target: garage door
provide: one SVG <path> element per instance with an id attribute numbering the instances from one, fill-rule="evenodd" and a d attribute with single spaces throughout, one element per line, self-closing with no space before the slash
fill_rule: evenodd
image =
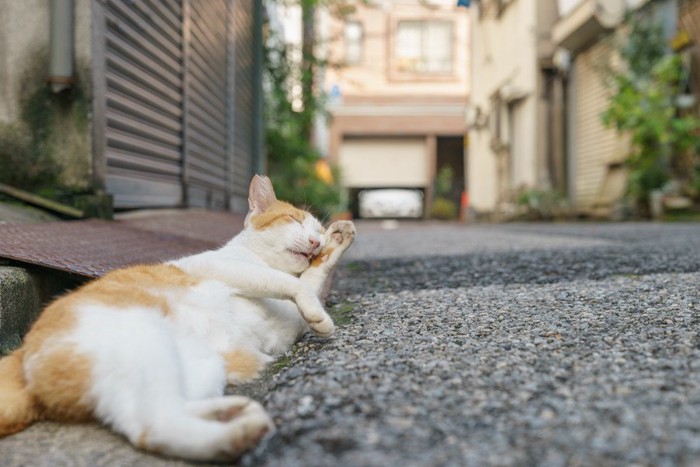
<path id="1" fill-rule="evenodd" d="M 427 187 L 429 183 L 429 176 L 426 140 L 422 138 L 345 138 L 342 143 L 339 155 L 339 161 L 345 185 L 350 188 L 369 187 Z"/>

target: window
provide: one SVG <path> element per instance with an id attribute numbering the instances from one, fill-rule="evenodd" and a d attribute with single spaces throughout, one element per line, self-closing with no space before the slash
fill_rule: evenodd
<path id="1" fill-rule="evenodd" d="M 345 61 L 347 65 L 358 65 L 362 63 L 363 33 L 363 28 L 361 23 L 356 21 L 349 21 L 345 23 L 344 37 L 345 35 Z"/>
<path id="2" fill-rule="evenodd" d="M 453 22 L 441 20 L 403 20 L 398 22 L 394 42 L 394 71 L 401 73 L 421 74 L 430 75 L 450 75 L 453 71 Z"/>

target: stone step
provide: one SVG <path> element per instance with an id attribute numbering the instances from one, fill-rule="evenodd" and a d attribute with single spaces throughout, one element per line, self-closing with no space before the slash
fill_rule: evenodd
<path id="1" fill-rule="evenodd" d="M 18 267 L 6 266 L 0 266 L 0 355 L 6 354 L 21 344 L 22 337 L 36 318 L 41 308 L 41 301 L 38 283 L 26 269 Z"/>

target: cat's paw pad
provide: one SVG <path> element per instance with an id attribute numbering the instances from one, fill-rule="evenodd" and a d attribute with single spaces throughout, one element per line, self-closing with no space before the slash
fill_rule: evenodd
<path id="1" fill-rule="evenodd" d="M 252 404 L 256 404 L 255 400 L 242 396 L 223 396 L 223 397 L 190 401 L 187 404 L 187 409 L 189 413 L 207 420 L 218 421 L 223 423 L 228 422 L 245 412 Z"/>
<path id="2" fill-rule="evenodd" d="M 315 335 L 325 338 L 332 336 L 335 327 L 333 322 L 331 318 L 326 315 L 322 320 L 315 322 L 308 322 L 309 327 Z"/>
<path id="3" fill-rule="evenodd" d="M 330 238 L 330 244 L 336 247 L 342 245 L 345 249 L 353 242 L 356 235 L 356 230 L 354 224 L 350 221 L 336 221 L 328 227 L 327 231 Z"/>
<path id="4" fill-rule="evenodd" d="M 243 453 L 252 449 L 258 444 L 263 437 L 275 431 L 275 427 L 272 420 L 259 403 L 251 401 L 244 409 L 242 413 L 235 417 L 230 423 L 231 431 L 229 441 L 230 450 L 228 454 L 232 458 L 237 458 Z"/>

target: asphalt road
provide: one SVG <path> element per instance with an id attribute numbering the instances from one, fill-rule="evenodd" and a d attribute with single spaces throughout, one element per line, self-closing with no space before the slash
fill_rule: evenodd
<path id="1" fill-rule="evenodd" d="M 453 466 L 516 465 L 571 466 L 610 465 L 700 466 L 700 224 L 514 224 L 491 226 L 403 223 L 396 230 L 384 230 L 379 223 L 364 223 L 337 276 L 329 302 L 341 325 L 331 341 L 308 336 L 283 358 L 267 381 L 249 390 L 260 399 L 277 422 L 278 432 L 240 462 L 244 465 L 281 466 Z M 39 424 L 16 436 L 0 440 L 0 465 L 187 465 L 139 453 L 106 430 L 90 426 Z"/>

